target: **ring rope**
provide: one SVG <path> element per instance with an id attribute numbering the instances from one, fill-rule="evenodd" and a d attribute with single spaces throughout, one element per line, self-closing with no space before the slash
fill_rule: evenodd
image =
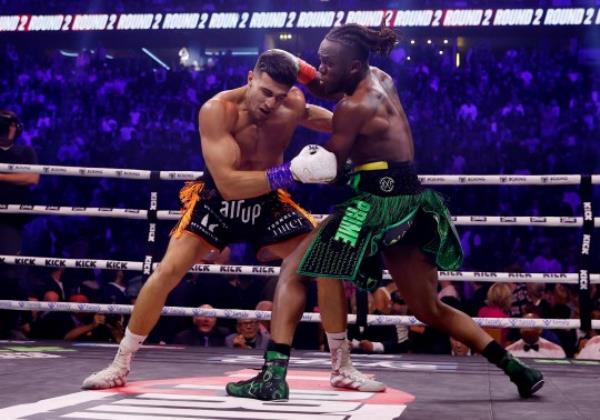
<path id="1" fill-rule="evenodd" d="M 11 164 L 0 163 L 0 172 L 32 173 L 47 175 L 97 177 L 147 180 L 151 178 L 153 173 L 157 173 L 159 179 L 173 181 L 192 180 L 202 176 L 203 172 L 199 171 L 157 171 L 116 168 L 103 168 L 45 165 Z M 579 185 L 581 181 L 581 175 L 566 175 L 558 174 L 556 175 L 420 175 L 419 178 L 423 184 L 428 185 Z M 600 184 L 600 174 L 591 175 L 592 184 Z"/>
<path id="2" fill-rule="evenodd" d="M 80 312 L 119 314 L 131 314 L 134 305 L 59 302 L 0 300 L 0 309 L 26 311 L 39 311 Z M 580 321 L 575 319 L 534 319 L 512 318 L 472 318 L 481 327 L 504 328 L 516 328 L 527 327 L 532 328 L 571 329 L 580 328 Z M 271 311 L 263 311 L 232 309 L 212 309 L 185 307 L 173 307 L 165 306 L 160 313 L 164 316 L 202 316 L 231 319 L 246 319 L 271 320 Z M 368 315 L 367 322 L 371 325 L 403 325 L 408 326 L 425 325 L 413 316 L 402 316 Z M 321 322 L 320 313 L 308 312 L 302 315 L 301 322 Z M 348 323 L 352 324 L 356 323 L 356 314 L 348 314 Z M 592 329 L 600 329 L 600 320 L 593 320 Z"/>
<path id="3" fill-rule="evenodd" d="M 155 241 L 156 223 L 158 219 L 156 181 L 161 180 L 182 180 L 197 179 L 203 172 L 183 171 L 156 171 L 125 169 L 14 164 L 0 164 L 0 171 L 90 177 L 102 177 L 149 180 L 152 188 L 149 207 L 144 215 L 149 224 L 147 252 L 142 265 L 143 277 L 149 276 L 154 266 L 153 245 Z M 593 175 L 423 175 L 419 177 L 422 183 L 428 185 L 578 185 L 582 192 L 587 186 L 591 197 L 591 185 L 600 183 L 600 174 Z M 526 225 L 551 226 L 553 222 L 560 226 L 577 226 L 577 218 L 566 218 L 555 220 L 547 218 L 529 217 L 522 221 L 515 217 L 489 216 L 459 216 L 454 219 L 456 224 L 489 225 L 505 226 L 510 225 Z M 594 218 L 589 201 L 581 193 L 584 215 L 581 224 L 584 228 L 582 239 L 582 255 L 589 252 L 591 241 L 591 229 L 598 226 L 598 221 Z M 584 304 L 589 294 L 588 285 L 594 276 L 589 274 L 586 264 L 580 264 L 579 271 L 576 275 L 580 291 L 580 299 Z M 590 305 L 580 304 L 580 321 L 584 329 L 590 329 Z M 585 210 L 588 203 L 589 209 Z"/>
<path id="4" fill-rule="evenodd" d="M 74 259 L 47 257 L 38 257 L 15 255 L 0 255 L 0 264 L 24 266 L 51 267 L 78 268 L 133 271 L 141 271 L 146 263 L 137 261 L 106 260 L 88 259 Z M 439 279 L 451 281 L 502 282 L 533 283 L 553 283 L 578 284 L 578 273 L 518 273 L 496 272 L 448 271 L 439 271 Z M 193 273 L 204 273 L 230 275 L 275 276 L 279 275 L 280 267 L 270 266 L 236 265 L 196 264 L 188 272 Z M 591 284 L 600 284 L 600 274 L 591 274 L 590 278 Z M 383 270 L 383 279 L 391 279 L 388 271 Z M 151 265 L 154 269 L 160 264 L 156 262 Z"/>
<path id="5" fill-rule="evenodd" d="M 0 204 L 0 213 L 19 214 L 75 216 L 118 218 L 148 220 L 148 211 L 143 209 L 112 208 L 61 206 L 27 205 L 12 204 Z M 556 227 L 582 227 L 585 220 L 581 217 L 543 216 L 489 216 L 467 215 L 464 216 L 452 216 L 452 220 L 456 225 L 465 226 L 533 226 Z M 157 210 L 156 214 L 157 220 L 178 220 L 182 213 L 178 210 Z M 314 214 L 315 219 L 321 221 L 329 215 L 323 214 Z M 594 224 L 596 228 L 600 227 L 600 217 L 594 217 Z"/>
<path id="6" fill-rule="evenodd" d="M 106 168 L 84 167 L 45 165 L 13 164 L 0 163 L 0 172 L 29 173 L 35 173 L 43 175 L 71 176 L 86 177 L 97 177 L 126 179 L 147 180 L 151 179 L 156 172 L 159 179 L 164 180 L 180 181 L 185 180 L 193 180 L 203 175 L 202 171 L 157 171 L 117 168 Z"/>

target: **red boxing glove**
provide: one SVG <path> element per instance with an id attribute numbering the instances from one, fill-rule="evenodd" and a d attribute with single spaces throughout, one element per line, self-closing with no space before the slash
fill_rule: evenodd
<path id="1" fill-rule="evenodd" d="M 292 61 L 297 69 L 297 81 L 303 84 L 307 84 L 311 82 L 316 79 L 318 74 L 317 69 L 308 63 L 291 53 L 287 51 L 279 49 L 272 50 L 285 55 Z"/>
<path id="2" fill-rule="evenodd" d="M 300 83 L 304 84 L 308 84 L 317 78 L 317 69 L 313 66 L 301 59 L 297 58 L 298 62 L 298 66 L 299 66 L 297 79 Z"/>

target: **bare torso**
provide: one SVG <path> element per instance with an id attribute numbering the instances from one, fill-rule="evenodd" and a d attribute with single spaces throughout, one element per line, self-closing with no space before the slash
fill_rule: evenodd
<path id="1" fill-rule="evenodd" d="M 244 101 L 245 87 L 222 92 L 212 98 L 226 102 L 228 115 L 232 122 L 230 132 L 240 148 L 240 155 L 235 165 L 237 170 L 265 170 L 283 162 L 283 154 L 289 144 L 295 129 L 304 111 L 305 103 L 302 93 L 296 88 L 292 88 L 283 104 L 267 119 L 257 123 L 251 119 Z"/>
<path id="2" fill-rule="evenodd" d="M 412 161 L 414 157 L 414 147 L 410 127 L 393 82 L 390 76 L 377 68 L 371 67 L 368 75 L 359 84 L 357 88 L 351 96 L 347 96 L 344 100 L 351 101 L 362 104 L 371 115 L 367 116 L 366 121 L 355 140 L 349 156 L 354 164 L 359 164 L 376 161 Z"/>

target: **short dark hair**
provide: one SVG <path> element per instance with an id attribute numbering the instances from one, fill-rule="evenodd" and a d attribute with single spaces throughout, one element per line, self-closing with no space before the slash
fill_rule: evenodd
<path id="1" fill-rule="evenodd" d="M 9 128 L 12 124 L 16 124 L 16 137 L 23 131 L 23 126 L 16 113 L 10 110 L 0 109 L 0 136 L 4 136 L 8 135 Z"/>
<path id="2" fill-rule="evenodd" d="M 257 73 L 265 72 L 275 81 L 281 84 L 288 86 L 294 85 L 297 79 L 297 68 L 293 62 L 285 53 L 273 50 L 269 50 L 262 53 L 259 57 L 256 63 L 253 71 Z"/>
<path id="3" fill-rule="evenodd" d="M 357 58 L 363 61 L 367 61 L 371 51 L 387 57 L 398 42 L 398 34 L 390 28 L 381 27 L 379 30 L 374 30 L 362 25 L 352 23 L 332 28 L 324 39 L 331 41 L 338 42 L 353 50 Z"/>

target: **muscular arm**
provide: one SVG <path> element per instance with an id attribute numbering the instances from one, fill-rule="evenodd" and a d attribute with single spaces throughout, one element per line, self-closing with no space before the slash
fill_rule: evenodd
<path id="1" fill-rule="evenodd" d="M 31 173 L 0 173 L 0 182 L 6 182 L 20 186 L 31 186 L 39 184 L 40 175 Z"/>
<path id="2" fill-rule="evenodd" d="M 332 112 L 326 109 L 316 105 L 307 104 L 304 110 L 304 114 L 302 119 L 299 124 L 314 131 L 325 132 L 332 132 Z"/>
<path id="3" fill-rule="evenodd" d="M 344 99 L 338 105 L 333 115 L 332 126 L 332 136 L 329 141 L 325 144 L 325 148 L 335 154 L 337 158 L 338 168 L 338 172 L 344 165 L 349 155 L 356 138 L 360 132 L 367 119 L 372 113 L 367 107 L 359 103 L 355 103 L 348 99 Z"/>
<path id="4" fill-rule="evenodd" d="M 241 171 L 236 169 L 241 153 L 239 146 L 230 132 L 235 123 L 235 117 L 227 112 L 227 104 L 219 100 L 211 100 L 202 107 L 199 114 L 199 121 L 201 141 L 201 146 L 205 162 L 208 169 L 213 177 L 217 187 L 224 199 L 229 200 L 235 200 L 256 197 L 270 192 L 270 186 L 267 178 L 266 171 Z"/>

